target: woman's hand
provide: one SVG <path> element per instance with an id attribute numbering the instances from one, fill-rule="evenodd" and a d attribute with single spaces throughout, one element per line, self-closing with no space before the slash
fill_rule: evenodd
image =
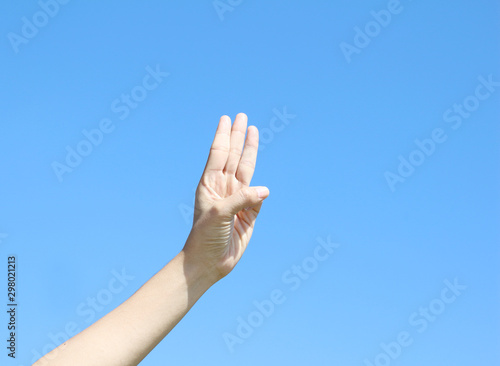
<path id="1" fill-rule="evenodd" d="M 195 264 L 204 268 L 206 274 L 216 281 L 225 276 L 234 268 L 244 252 L 251 237 L 256 219 L 263 201 L 269 194 L 269 190 L 265 187 L 249 187 L 255 168 L 259 140 L 258 129 L 254 126 L 250 126 L 247 132 L 247 116 L 241 113 L 237 116 L 231 129 L 231 119 L 227 116 L 221 117 L 210 151 L 206 166 L 196 191 L 193 226 L 191 232 L 184 248 L 186 259 Z"/>
<path id="2" fill-rule="evenodd" d="M 113 365 L 136 366 L 166 336 L 210 286 L 231 271 L 241 257 L 250 239 L 255 221 L 263 200 L 270 194 L 266 187 L 248 188 L 254 171 L 258 145 L 258 130 L 254 127 L 249 127 L 243 153 L 242 149 L 247 125 L 247 116 L 239 113 L 232 128 L 230 119 L 225 115 L 221 118 L 204 173 L 197 188 L 193 228 L 182 251 L 118 307 L 84 330 L 63 343 L 36 362 L 34 366 L 48 365 L 53 366 Z"/>

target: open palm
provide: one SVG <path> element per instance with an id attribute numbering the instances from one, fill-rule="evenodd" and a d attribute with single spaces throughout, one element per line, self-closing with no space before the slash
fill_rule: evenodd
<path id="1" fill-rule="evenodd" d="M 241 112 L 236 118 L 231 128 L 231 119 L 227 116 L 221 117 L 210 151 L 206 166 L 196 191 L 195 208 L 193 226 L 188 243 L 192 242 L 190 250 L 203 260 L 205 265 L 214 267 L 222 278 L 232 270 L 241 257 L 247 246 L 253 231 L 254 225 L 264 199 L 268 196 L 269 192 L 266 187 L 249 187 L 255 168 L 259 140 L 258 131 L 255 126 L 250 126 L 247 132 L 247 116 Z"/>

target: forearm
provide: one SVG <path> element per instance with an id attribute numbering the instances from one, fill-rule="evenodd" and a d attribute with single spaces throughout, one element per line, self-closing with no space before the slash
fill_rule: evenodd
<path id="1" fill-rule="evenodd" d="M 244 253 L 251 237 L 256 219 L 264 200 L 270 194 L 266 186 L 249 187 L 254 171 L 259 144 L 258 131 L 255 126 L 247 127 L 247 116 L 241 113 L 237 116 L 232 128 L 229 117 L 224 116 L 220 119 L 204 172 L 196 191 L 195 213 L 191 232 L 182 251 L 129 298 L 118 307 L 92 325 L 37 361 L 33 366 L 128 366 L 137 365 L 175 326 L 209 287 L 232 271 Z"/>
<path id="2" fill-rule="evenodd" d="M 217 280 L 201 266 L 194 263 L 182 251 L 149 280 L 127 300 L 95 323 L 54 350 L 35 363 L 34 366 L 48 365 L 52 366 L 67 365 L 98 365 L 115 366 L 136 365 L 166 336 L 210 286 Z"/>

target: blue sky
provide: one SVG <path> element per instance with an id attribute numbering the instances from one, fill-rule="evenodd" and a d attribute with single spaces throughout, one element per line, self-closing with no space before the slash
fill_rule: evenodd
<path id="1" fill-rule="evenodd" d="M 500 36 L 499 3 L 492 0 L 441 2 L 400 0 L 363 2 L 331 1 L 263 1 L 127 2 L 111 1 L 101 4 L 71 1 L 51 7 L 42 2 L 3 2 L 0 6 L 0 79 L 2 84 L 0 141 L 1 169 L 0 253 L 5 275 L 8 255 L 17 256 L 17 357 L 13 361 L 2 344 L 1 365 L 30 365 L 39 355 L 76 329 L 82 330 L 125 300 L 180 250 L 189 232 L 194 191 L 201 174 L 219 117 L 244 111 L 261 132 L 261 148 L 252 185 L 267 185 L 271 192 L 262 209 L 251 244 L 241 262 L 229 276 L 214 286 L 142 364 L 213 365 L 448 365 L 494 364 L 500 362 L 499 189 Z M 3 311 L 1 340 L 7 339 L 8 314 Z M 259 310 L 258 306 L 280 298 L 270 311 Z"/>

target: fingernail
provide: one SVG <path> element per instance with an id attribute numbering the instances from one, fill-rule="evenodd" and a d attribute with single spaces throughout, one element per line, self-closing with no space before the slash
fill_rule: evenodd
<path id="1" fill-rule="evenodd" d="M 265 187 L 257 187 L 256 189 L 258 197 L 260 198 L 264 198 L 265 197 L 269 194 L 269 190 Z"/>

